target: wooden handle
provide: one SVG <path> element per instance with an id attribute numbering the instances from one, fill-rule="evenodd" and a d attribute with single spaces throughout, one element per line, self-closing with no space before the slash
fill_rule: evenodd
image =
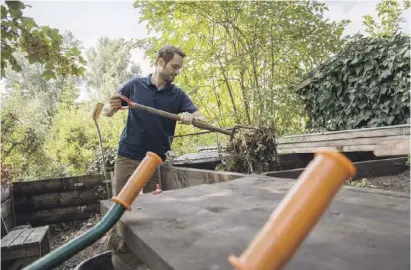
<path id="1" fill-rule="evenodd" d="M 181 117 L 178 115 L 170 113 L 165 111 L 152 108 L 144 105 L 138 104 L 133 102 L 133 104 L 128 105 L 132 108 L 135 108 L 143 110 L 152 113 L 165 117 L 178 121 L 181 121 Z M 219 128 L 205 122 L 200 121 L 194 119 L 192 125 L 201 129 L 205 129 L 210 131 L 217 132 L 227 135 L 231 135 L 232 131 L 224 129 L 223 128 Z"/>
<path id="2" fill-rule="evenodd" d="M 178 121 L 182 120 L 180 119 L 182 118 L 178 115 L 174 114 L 161 110 L 156 109 L 143 105 L 135 103 L 129 106 L 132 108 L 136 108 L 139 109 L 152 113 L 165 117 Z"/>
<path id="3" fill-rule="evenodd" d="M 205 122 L 204 122 L 194 119 L 192 123 L 192 125 L 199 128 L 204 129 L 211 131 L 222 133 L 227 135 L 231 135 L 232 132 L 230 130 L 222 129 L 224 128 L 219 128 Z"/>

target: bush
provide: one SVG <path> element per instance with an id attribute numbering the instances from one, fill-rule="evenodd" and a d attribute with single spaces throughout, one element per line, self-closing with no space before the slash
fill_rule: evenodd
<path id="1" fill-rule="evenodd" d="M 297 92 L 303 100 L 306 110 L 310 119 L 307 128 L 313 131 L 320 131 L 327 130 L 331 131 L 402 124 L 408 123 L 410 111 L 409 98 L 410 80 L 410 37 L 398 34 L 388 38 L 374 38 L 357 35 L 348 43 L 341 52 L 309 74 L 307 79 L 297 88 Z"/>
<path id="2" fill-rule="evenodd" d="M 106 172 L 110 172 L 115 170 L 114 169 L 115 160 L 117 156 L 117 150 L 113 148 L 109 149 L 104 150 L 105 166 Z M 88 169 L 87 174 L 91 174 L 95 175 L 99 174 L 103 174 L 103 166 L 102 157 L 100 149 L 98 150 L 97 156 L 94 160 L 90 167 Z"/>

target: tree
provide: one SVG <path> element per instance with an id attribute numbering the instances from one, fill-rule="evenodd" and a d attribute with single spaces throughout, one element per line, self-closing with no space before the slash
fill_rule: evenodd
<path id="1" fill-rule="evenodd" d="M 144 40 L 147 54 L 154 61 L 158 49 L 166 43 L 181 47 L 188 55 L 183 71 L 176 83 L 186 90 L 211 122 L 220 126 L 229 127 L 237 123 L 256 125 L 270 125 L 274 122 L 280 135 L 301 132 L 304 125 L 304 113 L 298 97 L 290 88 L 303 74 L 317 65 L 339 50 L 344 42 L 341 38 L 344 28 L 348 21 L 335 22 L 323 19 L 323 13 L 326 8 L 325 4 L 314 2 L 277 1 L 259 2 L 238 1 L 224 2 L 169 2 L 165 1 L 147 2 L 136 1 L 134 6 L 142 11 L 140 21 L 147 22 L 148 31 L 161 33 L 161 40 L 154 37 Z"/>
<path id="2" fill-rule="evenodd" d="M 55 80 L 49 80 L 42 75 L 46 69 L 44 65 L 40 63 L 30 64 L 21 52 L 15 52 L 14 57 L 21 68 L 18 72 L 7 66 L 5 72 L 7 76 L 5 80 L 7 92 L 3 97 L 1 110 L 2 122 L 2 164 L 8 165 L 13 168 L 13 177 L 28 180 L 44 177 L 61 176 L 67 172 L 46 149 L 45 145 L 50 133 L 54 118 L 60 107 L 72 107 L 79 94 L 78 77 L 67 74 L 59 75 Z M 81 48 L 81 44 L 69 31 L 63 34 L 62 48 L 68 48 L 72 47 Z"/>
<path id="3" fill-rule="evenodd" d="M 90 49 L 86 52 L 87 62 L 87 72 L 85 73 L 84 82 L 89 87 L 88 92 L 93 96 L 89 101 L 76 104 L 69 106 L 60 106 L 57 114 L 53 121 L 53 125 L 51 129 L 51 138 L 47 141 L 46 147 L 51 156 L 55 157 L 58 162 L 65 165 L 68 174 L 73 175 L 84 174 L 95 159 L 98 158 L 99 150 L 98 138 L 96 129 L 91 117 L 91 113 L 96 102 L 106 102 L 109 96 L 116 92 L 120 86 L 133 77 L 141 73 L 140 67 L 131 60 L 131 52 L 135 47 L 134 42 L 122 39 L 101 38 L 96 46 Z M 98 119 L 103 141 L 103 146 L 107 149 L 117 148 L 119 137 L 124 126 L 127 116 L 127 111 L 122 111 L 112 118 L 102 117 Z"/>
<path id="4" fill-rule="evenodd" d="M 393 35 L 400 30 L 400 24 L 406 21 L 402 16 L 404 11 L 408 9 L 411 5 L 409 0 L 403 1 L 402 8 L 399 1 L 394 0 L 383 0 L 377 4 L 377 8 L 376 9 L 378 13 L 378 17 L 374 18 L 370 15 L 365 15 L 363 23 L 366 27 L 365 32 L 373 36 L 382 37 L 389 36 Z"/>
<path id="5" fill-rule="evenodd" d="M 42 75 L 45 79 L 57 78 L 58 75 L 82 75 L 84 71 L 83 64 L 85 64 L 80 52 L 76 47 L 67 48 L 63 48 L 63 38 L 57 29 L 46 26 L 39 27 L 32 18 L 23 16 L 23 10 L 29 6 L 20 1 L 5 1 L 5 5 L 1 4 L 1 46 L 2 50 L 1 65 L 1 74 L 3 78 L 6 75 L 5 70 L 9 65 L 15 71 L 21 71 L 22 67 L 16 59 L 15 53 L 24 52 L 25 56 L 28 60 L 30 64 L 37 63 L 44 65 L 44 71 Z"/>
<path id="6" fill-rule="evenodd" d="M 106 37 L 104 38 L 100 38 L 96 47 L 94 48 L 90 48 L 86 53 L 86 58 L 88 63 L 86 77 L 86 84 L 89 88 L 89 92 L 96 99 L 103 102 L 116 91 L 117 91 L 120 86 L 133 77 L 141 74 L 140 66 L 131 61 L 131 51 L 136 48 L 136 44 L 133 40 L 115 39 L 106 38 Z"/>

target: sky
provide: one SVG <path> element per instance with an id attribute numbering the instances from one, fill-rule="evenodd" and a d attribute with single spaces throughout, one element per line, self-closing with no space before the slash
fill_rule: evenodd
<path id="1" fill-rule="evenodd" d="M 80 40 L 86 48 L 95 45 L 99 37 L 122 38 L 143 38 L 147 36 L 146 29 L 144 24 L 139 24 L 139 11 L 133 7 L 133 1 L 127 1 L 111 0 L 99 1 L 95 0 L 83 1 L 76 0 L 68 1 L 56 0 L 50 1 L 23 1 L 27 4 L 33 6 L 24 10 L 24 15 L 30 17 L 34 18 L 38 25 L 48 25 L 61 31 L 68 30 L 72 32 L 76 38 Z M 363 16 L 368 14 L 376 16 L 375 8 L 378 1 L 320 1 L 326 3 L 329 10 L 324 15 L 332 20 L 350 19 L 351 23 L 346 28 L 344 34 L 354 34 L 364 29 L 362 24 Z M 151 63 L 144 57 L 144 51 L 139 50 L 135 50 L 132 55 L 132 60 L 138 63 L 143 71 L 143 75 L 147 74 L 153 70 Z M 409 8 L 404 17 L 408 20 L 402 27 L 404 32 L 410 33 L 410 20 L 411 14 Z"/>
<path id="2" fill-rule="evenodd" d="M 133 1 L 90 1 L 64 1 L 24 1 L 33 7 L 26 10 L 24 14 L 35 19 L 38 24 L 51 26 L 60 30 L 69 30 L 87 47 L 95 45 L 99 37 L 124 38 L 143 38 L 147 36 L 145 25 L 139 23 L 139 11 L 133 7 Z M 332 20 L 350 19 L 352 22 L 346 27 L 345 34 L 354 34 L 359 31 L 363 30 L 362 22 L 364 14 L 376 15 L 375 8 L 378 1 L 320 1 L 326 3 L 329 9 L 325 15 Z M 140 64 L 144 75 L 153 69 L 149 62 L 144 57 L 144 51 L 137 50 L 133 54 L 133 60 Z M 402 26 L 405 32 L 410 33 L 410 8 L 406 13 L 407 22 Z"/>

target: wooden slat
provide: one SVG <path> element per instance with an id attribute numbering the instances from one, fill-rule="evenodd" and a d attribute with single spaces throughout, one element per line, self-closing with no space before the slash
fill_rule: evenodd
<path id="1" fill-rule="evenodd" d="M 341 139 L 366 138 L 371 137 L 382 137 L 393 136 L 410 135 L 410 124 L 405 125 L 389 126 L 385 127 L 369 128 L 358 129 L 327 132 L 321 133 L 303 134 L 287 136 L 278 139 L 278 143 L 282 144 L 289 143 L 316 141 L 330 140 Z"/>
<path id="2" fill-rule="evenodd" d="M 371 137 L 369 138 L 363 138 L 343 139 L 327 140 L 323 141 L 313 142 L 299 142 L 287 144 L 279 144 L 277 149 L 301 148 L 312 147 L 310 148 L 319 147 L 338 147 L 349 146 L 372 145 L 376 145 L 382 142 L 387 140 L 387 137 Z M 408 138 L 403 136 L 393 136 L 388 139 L 397 140 Z"/>
<path id="3" fill-rule="evenodd" d="M 35 229 L 31 228 L 27 228 L 29 229 L 22 229 L 22 233 L 10 244 L 10 247 L 14 246 L 18 246 L 22 245 Z"/>
<path id="4" fill-rule="evenodd" d="M 10 215 L 12 214 L 12 207 L 11 200 L 9 197 L 9 199 L 1 203 L 1 217 L 4 219 Z"/>
<path id="5" fill-rule="evenodd" d="M 10 187 L 8 186 L 3 186 L 2 184 L 1 189 L 1 202 L 3 202 L 9 198 L 10 196 Z"/>
<path id="6" fill-rule="evenodd" d="M 24 195 L 44 194 L 46 193 L 61 192 L 73 190 L 77 190 L 88 189 L 95 187 L 97 185 L 102 184 L 105 177 L 102 175 L 86 175 L 82 176 L 51 179 L 39 180 L 34 181 L 20 182 L 13 182 L 13 195 L 16 197 Z"/>
<path id="7" fill-rule="evenodd" d="M 24 243 L 24 244 L 28 244 L 39 243 L 46 237 L 49 229 L 49 226 L 42 226 L 40 227 L 36 227 L 29 237 L 28 237 Z"/>
<path id="8" fill-rule="evenodd" d="M 168 166 L 161 166 L 160 169 L 162 189 L 167 190 L 182 188 L 195 185 L 208 184 L 221 182 L 228 181 L 246 176 L 244 174 L 238 173 L 218 171 L 214 171 L 198 169 L 188 168 L 180 168 Z"/>
<path id="9" fill-rule="evenodd" d="M 38 255 L 36 254 L 32 254 L 34 250 L 32 248 L 28 250 L 26 250 L 24 251 L 26 255 L 27 256 L 31 256 L 29 257 L 21 258 L 11 261 L 12 263 L 5 269 L 12 270 L 17 270 L 22 269 L 38 259 L 40 257 L 35 255 Z"/>
<path id="10" fill-rule="evenodd" d="M 39 257 L 40 253 L 39 247 L 34 245 L 29 245 L 31 246 L 25 246 L 13 247 L 9 249 L 2 250 L 1 258 L 3 262 L 4 261 L 5 261 L 17 259 L 22 259 L 26 257 L 30 257 L 35 256 Z M 11 268 L 6 268 L 9 269 Z"/>
<path id="11" fill-rule="evenodd" d="M 347 139 L 361 138 L 380 137 L 393 136 L 410 135 L 410 124 L 402 125 L 384 127 L 349 130 L 330 132 L 319 133 L 311 134 L 305 134 L 289 136 L 282 137 L 277 139 L 278 144 L 284 144 L 306 142 L 313 142 L 334 140 Z"/>
<path id="12" fill-rule="evenodd" d="M 45 210 L 34 211 L 30 213 L 22 213 L 16 212 L 16 224 L 22 224 L 28 223 L 34 226 L 43 225 L 70 221 L 87 219 L 96 214 L 100 212 L 100 203 L 94 203 L 86 205 L 78 206 L 73 206 L 57 208 Z"/>
<path id="13" fill-rule="evenodd" d="M 15 203 L 14 204 L 16 212 L 29 212 L 37 210 L 57 208 L 61 207 L 78 205 L 82 205 L 94 203 L 98 203 L 102 199 L 107 199 L 106 195 L 105 186 L 101 184 L 92 189 L 71 191 L 56 193 L 42 194 L 26 196 L 19 196 L 14 198 Z"/>
<path id="14" fill-rule="evenodd" d="M 23 231 L 24 230 L 20 230 L 16 231 L 10 231 L 6 236 L 2 238 L 1 243 L 1 248 L 7 248 L 16 238 L 20 236 L 20 235 Z"/>
<path id="15" fill-rule="evenodd" d="M 376 150 L 374 152 L 376 156 L 389 156 L 406 155 L 410 153 L 410 137 L 408 136 L 404 136 L 401 138 L 388 138 L 378 143 Z"/>
<path id="16" fill-rule="evenodd" d="M 14 226 L 14 222 L 13 215 L 10 215 L 4 219 L 4 222 L 7 228 L 7 230 L 12 230 Z"/>

